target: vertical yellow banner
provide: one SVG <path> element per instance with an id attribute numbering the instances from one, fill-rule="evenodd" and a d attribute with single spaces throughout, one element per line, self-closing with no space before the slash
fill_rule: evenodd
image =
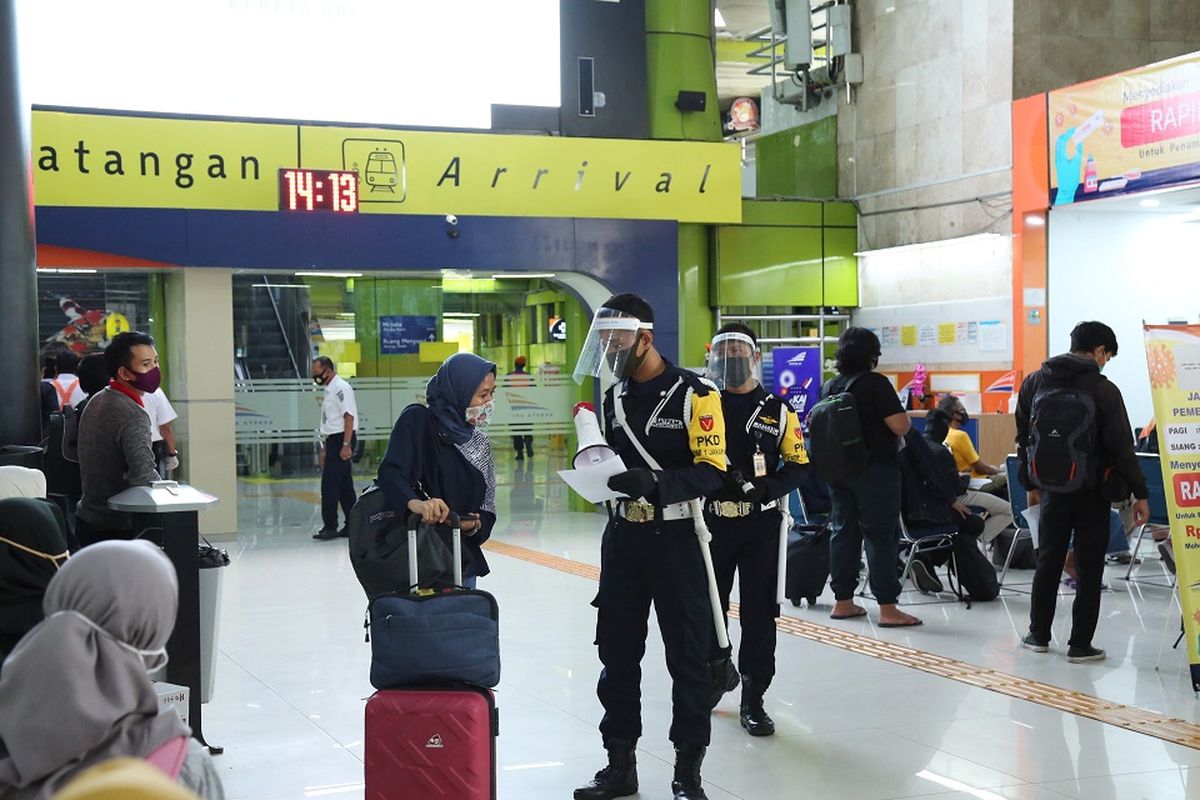
<path id="1" fill-rule="evenodd" d="M 1200 325 L 1145 325 L 1145 338 L 1149 375 L 1159 441 L 1159 458 L 1173 550 L 1177 568 L 1177 588 L 1185 626 L 1185 637 L 1193 689 L 1200 692 Z M 1151 493 L 1151 520 L 1155 519 L 1154 489 Z"/>

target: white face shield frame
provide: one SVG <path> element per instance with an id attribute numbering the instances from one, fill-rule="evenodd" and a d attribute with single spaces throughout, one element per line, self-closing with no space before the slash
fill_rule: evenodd
<path id="1" fill-rule="evenodd" d="M 653 323 L 644 322 L 624 312 L 602 307 L 594 317 L 573 373 L 575 381 L 580 384 L 587 377 L 600 378 L 607 372 L 617 379 L 627 377 L 624 372 L 638 342 L 640 331 L 653 329 Z"/>
<path id="2" fill-rule="evenodd" d="M 750 386 L 751 381 L 758 385 L 762 383 L 762 359 L 760 350 L 751 337 L 743 333 L 731 332 L 716 335 L 712 340 L 708 361 L 708 376 L 721 390 L 738 389 Z"/>

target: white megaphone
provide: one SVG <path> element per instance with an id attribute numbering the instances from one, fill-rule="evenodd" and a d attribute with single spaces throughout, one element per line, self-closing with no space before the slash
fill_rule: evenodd
<path id="1" fill-rule="evenodd" d="M 573 467 L 577 469 L 598 464 L 617 456 L 603 437 L 593 405 L 588 402 L 580 402 L 575 405 L 573 409 L 575 427 L 578 441 L 578 449 L 573 462 Z"/>

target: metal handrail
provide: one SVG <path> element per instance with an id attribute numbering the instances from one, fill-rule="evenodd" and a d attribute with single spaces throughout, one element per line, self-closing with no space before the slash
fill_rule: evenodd
<path id="1" fill-rule="evenodd" d="M 269 284 L 265 287 L 268 294 L 281 334 L 283 337 L 290 361 L 292 364 L 296 378 L 301 378 L 301 374 L 295 356 L 291 343 L 282 320 L 278 305 L 272 290 L 268 276 L 264 274 L 262 278 L 264 284 Z"/>

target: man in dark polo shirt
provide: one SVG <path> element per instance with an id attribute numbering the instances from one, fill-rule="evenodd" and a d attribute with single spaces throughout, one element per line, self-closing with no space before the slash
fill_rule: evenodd
<path id="1" fill-rule="evenodd" d="M 79 422 L 78 448 L 82 493 L 77 509 L 76 534 L 82 546 L 108 539 L 131 539 L 136 535 L 131 515 L 108 509 L 108 498 L 132 486 L 149 485 L 158 479 L 143 395 L 159 388 L 160 376 L 154 338 L 142 332 L 124 332 L 116 336 L 104 351 L 105 361 L 112 378 L 108 386 L 89 399 Z"/>

